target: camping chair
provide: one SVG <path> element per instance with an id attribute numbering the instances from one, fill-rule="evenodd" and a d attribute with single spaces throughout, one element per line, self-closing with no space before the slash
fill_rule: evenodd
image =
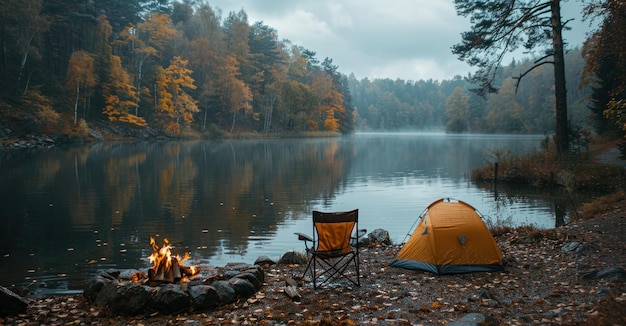
<path id="1" fill-rule="evenodd" d="M 359 238 L 365 234 L 366 230 L 358 230 L 358 209 L 342 212 L 331 212 L 325 213 L 313 210 L 313 237 L 297 232 L 298 239 L 304 241 L 308 258 L 307 266 L 302 276 L 301 281 L 310 272 L 314 288 L 315 290 L 318 285 L 317 281 L 326 276 L 319 285 L 320 286 L 332 279 L 343 277 L 356 285 L 360 286 L 359 263 Z M 351 265 L 356 270 L 356 277 L 346 272 Z M 313 245 L 308 247 L 310 241 Z"/>

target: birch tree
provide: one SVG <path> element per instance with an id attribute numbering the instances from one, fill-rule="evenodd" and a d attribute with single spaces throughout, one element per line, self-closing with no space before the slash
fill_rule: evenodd
<path id="1" fill-rule="evenodd" d="M 94 60 L 91 54 L 85 51 L 74 51 L 71 56 L 66 77 L 66 89 L 71 90 L 74 94 L 74 125 L 77 125 L 78 119 L 78 105 L 81 94 L 81 88 L 83 90 L 96 85 L 96 79 L 94 69 Z"/>

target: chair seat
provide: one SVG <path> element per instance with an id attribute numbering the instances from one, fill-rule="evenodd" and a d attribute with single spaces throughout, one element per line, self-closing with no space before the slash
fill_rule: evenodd
<path id="1" fill-rule="evenodd" d="M 335 250 L 331 251 L 311 251 L 312 254 L 317 256 L 320 258 L 328 259 L 333 258 L 337 258 L 344 257 L 348 255 L 354 254 L 356 253 L 352 250 L 347 251 L 347 252 L 343 250 Z"/>

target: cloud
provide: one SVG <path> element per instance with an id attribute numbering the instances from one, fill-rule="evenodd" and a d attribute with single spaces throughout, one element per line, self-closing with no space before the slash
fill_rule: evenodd
<path id="1" fill-rule="evenodd" d="M 222 9 L 224 17 L 230 12 L 244 9 L 248 15 L 250 23 L 261 21 L 278 31 L 279 37 L 317 53 L 317 58 L 321 61 L 328 56 L 343 74 L 354 73 L 357 78 L 385 78 L 410 80 L 431 79 L 439 80 L 450 79 L 457 75 L 466 76 L 473 68 L 458 60 L 451 52 L 451 47 L 462 40 L 460 34 L 471 27 L 468 19 L 457 16 L 453 0 L 345 0 L 341 1 L 319 0 L 274 0 L 270 1 L 254 0 L 212 0 L 211 6 Z M 564 35 L 570 39 L 570 44 L 582 44 L 583 26 L 578 19 L 578 25 Z M 563 2 L 564 12 L 570 16 L 581 10 Z"/>

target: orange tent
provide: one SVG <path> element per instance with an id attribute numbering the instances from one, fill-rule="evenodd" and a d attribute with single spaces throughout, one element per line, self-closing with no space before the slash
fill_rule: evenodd
<path id="1" fill-rule="evenodd" d="M 482 219 L 481 215 L 470 205 L 462 201 L 447 199 L 439 199 L 428 206 L 419 218 L 417 227 L 397 255 L 391 266 L 399 267 L 416 270 L 422 270 L 438 274 L 448 274 L 491 271 L 503 271 L 503 256 L 497 244 Z"/>

